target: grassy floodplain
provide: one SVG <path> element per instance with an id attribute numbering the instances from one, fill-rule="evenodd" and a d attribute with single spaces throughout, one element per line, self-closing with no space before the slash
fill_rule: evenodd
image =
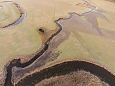
<path id="1" fill-rule="evenodd" d="M 21 6 L 26 14 L 25 19 L 20 23 L 14 26 L 12 26 L 5 28 L 0 28 L 0 60 L 0 71 L 3 71 L 4 65 L 12 59 L 19 55 L 26 56 L 26 55 L 30 55 L 34 53 L 39 49 L 42 44 L 41 38 L 37 31 L 38 27 L 44 27 L 48 29 L 49 30 L 55 30 L 57 27 L 54 21 L 58 19 L 58 18 L 62 18 L 69 17 L 68 13 L 70 12 L 74 12 L 80 15 L 83 13 L 88 12 L 92 9 L 87 6 L 82 4 L 85 3 L 81 0 L 46 0 L 33 0 L 35 1 L 29 0 L 20 1 L 18 0 L 12 0 Z M 90 0 L 91 4 L 93 5 L 101 11 L 102 10 L 103 11 L 103 15 L 107 18 L 107 20 L 100 17 L 96 18 L 98 28 L 102 30 L 101 31 L 104 35 L 102 36 L 95 34 L 95 30 L 94 32 L 85 32 L 84 28 L 79 27 L 75 31 L 75 33 L 73 29 L 67 40 L 65 40 L 58 46 L 57 50 L 63 52 L 59 55 L 58 59 L 48 64 L 54 64 L 61 61 L 72 60 L 76 59 L 81 60 L 90 61 L 95 63 L 104 67 L 113 73 L 115 73 L 115 61 L 114 63 L 115 57 L 115 52 L 114 54 L 115 48 L 115 40 L 114 38 L 115 34 L 114 30 L 115 24 L 115 10 L 114 12 L 115 7 L 115 3 L 103 0 Z M 17 11 L 7 8 L 7 4 L 5 8 L 5 9 L 0 8 L 0 15 L 4 16 L 2 13 L 5 11 L 6 16 L 10 17 L 8 16 L 18 15 L 18 13 L 16 14 Z M 86 16 L 79 16 L 82 20 L 87 21 L 85 17 Z M 69 24 L 70 30 L 75 27 L 70 24 L 70 26 Z M 11 10 L 12 14 L 8 14 L 9 10 Z M 89 26 L 91 23 L 88 22 Z M 4 0 L 0 0 L 1 2 Z M 9 5 L 11 8 L 13 7 Z M 65 29 L 67 28 L 62 28 Z"/>

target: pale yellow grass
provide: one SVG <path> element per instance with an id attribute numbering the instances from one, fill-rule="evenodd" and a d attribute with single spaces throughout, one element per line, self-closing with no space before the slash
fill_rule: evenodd
<path id="1" fill-rule="evenodd" d="M 38 48 L 40 48 L 41 43 L 40 36 L 37 32 L 36 30 L 37 26 L 38 28 L 42 26 L 42 27 L 46 27 L 48 29 L 52 30 L 56 29 L 56 25 L 54 22 L 54 20 L 56 20 L 61 17 L 68 17 L 68 13 L 71 12 L 75 12 L 79 14 L 82 12 L 89 10 L 91 9 L 83 10 L 86 8 L 82 8 L 75 6 L 79 3 L 83 1 L 79 0 L 33 0 L 12 0 L 18 3 L 24 9 L 27 14 L 27 16 L 23 22 L 18 25 L 14 27 L 10 27 L 0 31 L 0 70 L 3 70 L 3 67 L 10 59 L 15 58 L 16 55 L 26 55 L 34 53 Z M 83 58 L 83 60 L 91 60 L 102 65 L 104 65 L 114 73 L 115 73 L 115 61 L 114 63 L 115 57 L 115 52 L 114 54 L 115 48 L 115 44 L 114 46 L 115 41 L 114 40 L 104 39 L 100 37 L 89 35 L 91 34 L 79 33 L 81 38 L 77 35 L 78 36 L 73 35 L 68 38 L 70 39 L 66 41 L 59 46 L 58 50 L 62 51 L 63 53 L 60 55 L 58 59 L 70 59 L 74 58 L 79 59 Z M 105 15 L 108 19 L 110 22 L 105 21 L 99 18 L 98 20 L 99 24 L 99 26 L 105 29 L 112 31 L 114 31 L 115 22 L 114 17 L 115 19 L 115 13 L 114 8 L 115 10 L 115 5 L 114 3 L 102 0 L 91 0 L 96 6 L 105 11 Z M 78 39 L 75 38 L 79 38 L 80 39 L 78 41 Z M 0 1 L 4 1 L 2 0 L 0 0 Z M 81 42 L 79 41 L 80 40 L 81 40 Z M 107 11 L 107 15 L 106 13 Z"/>
<path id="2" fill-rule="evenodd" d="M 84 11 L 84 8 L 77 7 L 76 4 L 84 1 L 78 0 L 43 0 L 33 0 L 35 1 L 29 0 L 20 1 L 18 0 L 10 0 L 8 1 L 13 1 L 20 5 L 24 10 L 27 15 L 23 22 L 15 26 L 13 26 L 6 28 L 3 31 L 3 28 L 1 28 L 0 35 L 0 59 L 1 57 L 0 64 L 0 70 L 3 70 L 3 66 L 6 65 L 7 62 L 12 59 L 16 57 L 14 56 L 21 55 L 26 55 L 34 53 L 36 50 L 40 48 L 41 43 L 40 36 L 37 32 L 37 28 L 42 27 L 46 27 L 48 29 L 52 30 L 56 29 L 56 23 L 55 25 L 54 21 L 61 17 L 68 17 L 68 13 L 71 12 L 75 12 L 79 13 Z M 6 7 L 7 10 L 12 10 L 10 9 Z M 1 2 L 5 0 L 0 0 Z"/>

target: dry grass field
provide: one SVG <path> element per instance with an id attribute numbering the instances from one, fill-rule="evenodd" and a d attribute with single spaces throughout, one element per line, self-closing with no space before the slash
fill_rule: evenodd
<path id="1" fill-rule="evenodd" d="M 3 78 L 3 71 L 5 75 L 5 66 L 9 64 L 12 59 L 21 58 L 25 59 L 26 60 L 32 58 L 32 55 L 36 54 L 42 48 L 44 44 L 53 33 L 54 33 L 61 27 L 62 29 L 59 34 L 58 34 L 54 37 L 52 39 L 49 44 L 50 49 L 46 51 L 56 51 L 54 50 L 61 52 L 57 57 L 57 59 L 53 61 L 46 63 L 46 64 L 42 69 L 61 62 L 74 60 L 78 60 L 90 62 L 98 65 L 106 69 L 114 75 L 115 75 L 115 9 L 115 4 L 114 0 L 33 0 L 35 1 L 29 0 L 10 0 L 6 1 L 4 0 L 0 0 L 0 69 L 0 73 Z M 45 33 L 39 33 L 38 30 L 41 27 L 45 27 L 44 32 Z M 59 18 L 63 18 L 56 22 L 55 21 L 59 19 Z M 36 70 L 31 70 L 34 71 Z M 103 85 L 98 85 L 101 86 Z"/>

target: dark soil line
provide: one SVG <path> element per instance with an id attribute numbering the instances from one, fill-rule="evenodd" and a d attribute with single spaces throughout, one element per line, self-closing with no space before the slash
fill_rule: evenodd
<path id="1" fill-rule="evenodd" d="M 55 22 L 59 28 L 59 30 L 55 33 L 48 39 L 44 45 L 43 49 L 39 52 L 31 59 L 27 62 L 25 63 L 21 63 L 20 59 L 15 59 L 10 62 L 6 68 L 6 77 L 4 86 L 14 86 L 11 80 L 12 78 L 12 68 L 16 66 L 16 67 L 20 67 L 23 68 L 29 66 L 31 64 L 37 59 L 48 49 L 50 40 L 59 33 L 62 29 L 61 25 L 57 23 L 59 22 L 58 21 L 62 18 L 59 18 L 59 19 L 55 21 Z"/>
<path id="2" fill-rule="evenodd" d="M 89 71 L 91 73 L 99 77 L 100 77 L 101 80 L 106 82 L 107 83 L 111 86 L 115 86 L 115 76 L 113 75 L 108 71 L 102 67 L 99 66 L 88 62 L 82 61 L 67 61 L 69 62 L 64 62 L 60 64 L 57 64 L 51 67 L 44 69 L 39 72 L 37 72 L 27 76 L 21 80 L 15 85 L 18 86 L 34 86 L 40 82 L 41 81 L 48 78 L 58 76 L 67 74 L 74 71 L 81 70 Z"/>
<path id="3" fill-rule="evenodd" d="M 85 62 L 79 61 L 74 61 L 72 62 L 67 62 L 60 64 L 54 66 L 47 69 L 42 70 L 41 72 L 37 72 L 24 78 L 15 85 L 18 86 L 25 86 L 25 85 L 29 86 L 33 86 L 37 83 L 46 78 L 48 78 L 52 76 L 61 75 L 68 73 L 72 71 L 75 71 L 79 69 L 83 69 L 87 71 L 89 71 L 94 74 L 101 77 L 101 78 L 112 86 L 114 86 L 115 84 L 115 76 L 111 74 L 111 73 L 106 70 L 105 69 L 93 64 Z M 11 80 L 12 78 L 12 68 L 16 66 L 16 67 L 20 67 L 23 68 L 29 66 L 31 64 L 37 59 L 47 50 L 48 50 L 49 44 L 49 43 L 52 39 L 54 37 L 59 33 L 60 33 L 60 32 L 62 29 L 61 25 L 57 22 L 61 20 L 61 19 L 64 20 L 68 19 L 72 17 L 72 13 L 71 13 L 69 18 L 60 18 L 57 20 L 55 22 L 59 28 L 57 32 L 52 35 L 44 44 L 43 49 L 39 52 L 31 59 L 27 62 L 23 63 L 21 63 L 20 59 L 15 59 L 13 60 L 7 65 L 6 70 L 6 77 L 4 86 L 14 86 Z M 65 64 L 70 64 L 68 65 Z"/>

